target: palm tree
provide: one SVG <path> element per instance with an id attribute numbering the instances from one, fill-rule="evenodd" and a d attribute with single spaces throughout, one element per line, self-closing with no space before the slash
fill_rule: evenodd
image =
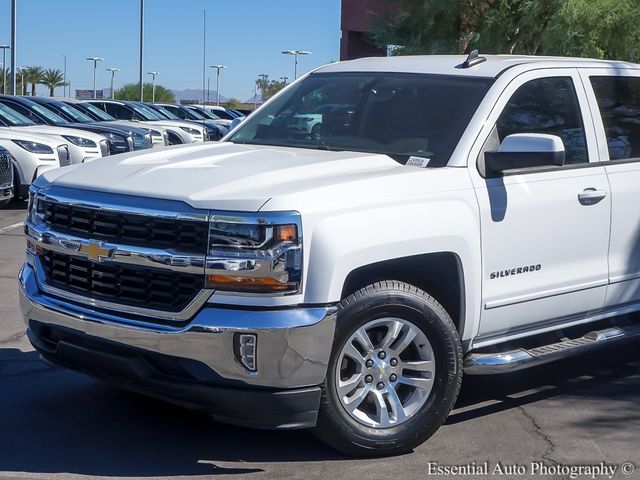
<path id="1" fill-rule="evenodd" d="M 36 96 L 36 85 L 43 83 L 44 68 L 37 66 L 32 67 L 28 67 L 24 69 L 24 78 L 25 84 L 31 84 L 31 96 Z"/>
<path id="2" fill-rule="evenodd" d="M 55 88 L 65 85 L 64 80 L 64 76 L 60 69 L 53 69 L 49 68 L 44 71 L 40 82 L 49 88 L 49 96 L 53 98 Z"/>

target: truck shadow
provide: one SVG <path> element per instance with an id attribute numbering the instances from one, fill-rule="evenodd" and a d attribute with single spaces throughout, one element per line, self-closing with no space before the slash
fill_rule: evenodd
<path id="1" fill-rule="evenodd" d="M 337 461 L 346 459 L 325 446 L 308 433 L 300 431 L 281 432 L 259 431 L 223 425 L 212 421 L 209 417 L 137 395 L 119 391 L 79 374 L 50 366 L 42 362 L 36 353 L 6 347 L 0 351 L 0 472 L 22 472 L 52 474 L 64 472 L 92 476 L 191 476 L 244 474 L 264 472 L 269 462 Z M 540 367 L 523 374 L 489 377 L 467 377 L 458 403 L 447 424 L 455 424 L 557 396 L 616 398 L 617 402 L 629 403 L 627 415 L 640 416 L 636 407 L 640 399 L 640 361 L 637 357 L 637 343 L 613 351 L 606 351 L 569 362 Z M 598 419 L 583 428 L 612 427 L 605 422 L 619 421 L 618 428 L 624 428 L 629 416 L 618 415 Z"/>

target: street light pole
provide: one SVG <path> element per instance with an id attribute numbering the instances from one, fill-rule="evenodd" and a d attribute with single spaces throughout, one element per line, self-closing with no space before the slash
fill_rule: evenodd
<path id="1" fill-rule="evenodd" d="M 96 92 L 97 94 L 96 85 L 96 76 L 97 62 L 100 61 L 104 61 L 104 58 L 98 57 L 88 57 L 85 59 L 93 62 L 93 99 L 96 99 Z"/>
<path id="2" fill-rule="evenodd" d="M 17 81 L 16 76 L 17 72 L 16 57 L 16 34 L 17 24 L 16 20 L 17 10 L 16 0 L 12 0 L 11 9 L 11 65 L 12 87 L 11 94 L 16 96 L 16 85 Z"/>
<path id="3" fill-rule="evenodd" d="M 215 64 L 217 65 L 211 65 L 210 68 L 215 68 L 217 72 L 216 83 L 216 94 L 217 96 L 216 105 L 219 106 L 220 100 L 220 94 L 219 89 L 220 83 L 220 70 L 226 68 L 227 68 L 227 66 L 219 64 Z"/>
<path id="4" fill-rule="evenodd" d="M 158 74 L 159 76 L 159 72 L 155 71 L 151 71 L 153 72 L 147 72 L 148 74 L 152 76 L 152 103 L 156 102 L 155 101 L 155 86 L 156 82 L 155 79 Z"/>
<path id="5" fill-rule="evenodd" d="M 280 79 L 285 85 L 286 86 L 289 79 L 289 77 L 285 76 L 281 77 L 280 78 Z"/>
<path id="6" fill-rule="evenodd" d="M 140 28 L 139 51 L 139 76 L 140 98 L 140 102 L 144 102 L 144 96 L 143 73 L 143 64 L 144 42 L 144 0 L 140 0 Z"/>
<path id="7" fill-rule="evenodd" d="M 64 60 L 63 82 L 63 98 L 66 98 L 67 88 L 66 78 L 67 70 L 67 59 L 66 55 L 62 54 L 61 55 L 63 56 Z"/>
<path id="8" fill-rule="evenodd" d="M 27 68 L 23 66 L 18 68 L 19 72 L 21 76 L 21 91 L 20 95 L 23 96 L 25 95 L 24 75 L 24 69 Z"/>
<path id="9" fill-rule="evenodd" d="M 105 70 L 111 72 L 111 83 L 110 87 L 111 93 L 111 97 L 112 101 L 115 98 L 114 93 L 114 81 L 115 73 L 119 71 L 122 71 L 118 68 L 110 67 Z"/>
<path id="10" fill-rule="evenodd" d="M 4 96 L 6 93 L 6 73 L 7 69 L 6 60 L 6 50 L 11 48 L 10 47 L 9 45 L 0 45 L 0 49 L 4 50 L 3 51 L 3 63 L 2 61 L 3 69 L 3 85 L 2 92 Z"/>
<path id="11" fill-rule="evenodd" d="M 281 52 L 282 54 L 295 56 L 294 57 L 294 80 L 297 79 L 298 60 L 298 56 L 301 55 L 309 55 L 312 53 L 311 52 L 303 50 L 286 50 Z"/>
<path id="12" fill-rule="evenodd" d="M 262 81 L 263 79 L 263 83 L 261 86 L 261 103 L 264 103 L 264 82 L 265 84 L 269 76 L 268 74 L 259 74 L 258 76 Z"/>

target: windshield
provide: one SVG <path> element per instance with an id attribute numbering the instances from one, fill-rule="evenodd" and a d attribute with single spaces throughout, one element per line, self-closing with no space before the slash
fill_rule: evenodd
<path id="1" fill-rule="evenodd" d="M 7 126 L 32 126 L 36 124 L 26 117 L 5 105 L 0 103 L 0 122 Z"/>
<path id="2" fill-rule="evenodd" d="M 92 123 L 95 121 L 79 110 L 61 102 L 57 102 L 55 103 L 49 104 L 51 108 L 58 109 L 58 113 L 62 114 L 66 114 L 66 117 L 70 119 L 71 121 L 81 123 Z"/>
<path id="3" fill-rule="evenodd" d="M 112 116 L 95 106 L 89 103 L 80 103 L 76 105 L 78 108 L 83 110 L 92 116 L 96 119 L 100 121 L 116 121 L 115 117 Z"/>
<path id="4" fill-rule="evenodd" d="M 138 115 L 142 117 L 143 120 L 152 121 L 163 120 L 167 120 L 161 114 L 146 106 L 135 104 L 130 105 Z"/>
<path id="5" fill-rule="evenodd" d="M 446 165 L 468 123 L 493 80 L 473 77 L 396 73 L 357 73 L 324 73 L 313 74 L 280 96 L 244 122 L 229 141 L 239 143 L 333 150 L 344 150 L 385 154 L 405 164 L 411 155 L 429 159 L 429 167 Z"/>
<path id="6" fill-rule="evenodd" d="M 154 105 L 153 107 L 147 107 L 157 111 L 160 115 L 162 115 L 168 119 L 175 120 L 180 120 L 181 118 L 176 115 L 168 109 L 163 106 Z"/>
<path id="7" fill-rule="evenodd" d="M 200 107 L 186 107 L 191 111 L 200 114 L 203 118 L 215 120 L 220 120 L 221 118 L 210 111 Z"/>
<path id="8" fill-rule="evenodd" d="M 175 106 L 177 107 L 172 107 L 174 108 L 182 113 L 185 119 L 186 118 L 196 120 L 205 120 L 206 118 L 202 115 L 196 111 L 183 107 Z"/>
<path id="9" fill-rule="evenodd" d="M 27 108 L 35 112 L 45 119 L 48 124 L 59 125 L 67 125 L 69 122 L 55 113 L 44 107 L 40 105 L 35 103 L 31 103 Z"/>

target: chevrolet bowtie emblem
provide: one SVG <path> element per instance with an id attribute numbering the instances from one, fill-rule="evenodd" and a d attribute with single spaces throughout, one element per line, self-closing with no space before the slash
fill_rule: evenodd
<path id="1" fill-rule="evenodd" d="M 85 253 L 89 259 L 94 260 L 99 262 L 105 259 L 109 259 L 113 253 L 114 249 L 102 248 L 100 243 L 91 243 L 82 246 L 79 251 Z"/>

